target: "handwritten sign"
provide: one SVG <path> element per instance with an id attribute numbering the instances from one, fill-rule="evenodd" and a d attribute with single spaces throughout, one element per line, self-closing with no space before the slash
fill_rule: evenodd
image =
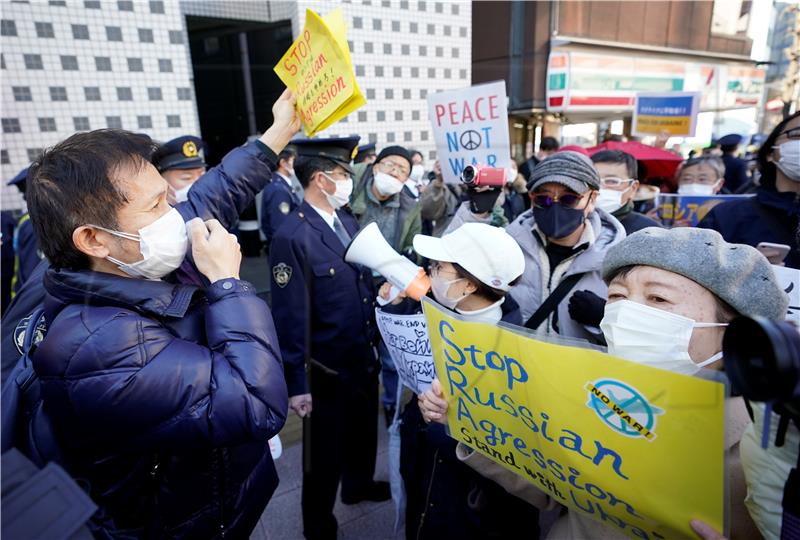
<path id="1" fill-rule="evenodd" d="M 421 314 L 415 315 L 393 315 L 376 308 L 376 319 L 380 333 L 394 361 L 398 375 L 403 383 L 415 393 L 419 394 L 430 388 L 432 380 L 435 376 L 435 370 L 425 316 Z"/>
<path id="2" fill-rule="evenodd" d="M 424 304 L 436 369 L 449 405 L 448 420 L 451 436 L 531 483 L 558 502 L 613 529 L 639 539 L 694 538 L 688 522 L 695 517 L 722 531 L 725 511 L 724 472 L 724 428 L 725 386 L 720 383 L 673 373 L 622 360 L 599 352 L 538 341 L 528 336 L 490 324 L 464 321 L 426 300 Z"/>
<path id="3" fill-rule="evenodd" d="M 700 92 L 672 92 L 668 93 L 638 93 L 635 98 L 633 120 L 633 133 L 638 136 L 659 135 L 666 131 L 670 136 L 691 137 L 695 135 L 697 115 L 701 96 Z"/>
<path id="4" fill-rule="evenodd" d="M 671 227 L 677 223 L 682 222 L 690 226 L 696 226 L 708 213 L 713 208 L 720 203 L 752 197 L 754 195 L 724 195 L 694 196 L 674 194 L 659 194 L 657 200 L 657 210 L 659 219 L 667 227 Z"/>
<path id="5" fill-rule="evenodd" d="M 480 165 L 492 167 L 505 168 L 510 165 L 510 149 L 505 81 L 498 81 L 467 88 L 430 94 L 428 98 L 429 118 L 432 124 L 435 142 L 445 181 L 451 183 L 459 182 L 465 165 Z"/>
<path id="6" fill-rule="evenodd" d="M 298 38 L 284 55 L 273 70 L 297 98 L 297 108 L 307 135 L 312 136 L 328 127 L 366 103 L 355 78 L 349 48 L 346 41 L 346 26 L 341 8 L 337 8 L 323 18 L 309 8 L 306 13 L 306 22 Z"/>
<path id="7" fill-rule="evenodd" d="M 789 306 L 786 318 L 787 321 L 793 321 L 800 326 L 800 270 L 784 267 L 786 266 L 771 265 L 779 284 L 789 297 Z"/>

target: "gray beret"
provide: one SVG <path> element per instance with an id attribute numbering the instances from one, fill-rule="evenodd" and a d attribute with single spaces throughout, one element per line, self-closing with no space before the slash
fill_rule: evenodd
<path id="1" fill-rule="evenodd" d="M 718 232 L 707 229 L 684 227 L 669 229 L 650 227 L 634 233 L 609 249 L 603 262 L 603 276 L 606 280 L 617 270 L 623 267 L 641 265 L 655 267 L 682 275 L 694 281 L 711 292 L 734 308 L 739 314 L 747 316 L 761 316 L 776 320 L 784 320 L 788 307 L 788 297 L 781 288 L 767 259 L 752 246 L 727 243 Z"/>
<path id="2" fill-rule="evenodd" d="M 561 184 L 579 194 L 583 194 L 590 189 L 600 189 L 600 178 L 590 158 L 579 153 L 570 151 L 556 153 L 546 158 L 535 166 L 527 183 L 527 189 L 531 191 L 546 183 L 556 183 Z"/>

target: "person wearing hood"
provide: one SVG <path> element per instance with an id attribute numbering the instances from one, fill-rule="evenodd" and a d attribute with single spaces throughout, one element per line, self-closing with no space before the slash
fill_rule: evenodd
<path id="1" fill-rule="evenodd" d="M 600 188 L 597 198 L 597 207 L 609 213 L 619 220 L 628 235 L 647 227 L 660 226 L 659 222 L 633 210 L 634 199 L 639 188 L 637 160 L 628 153 L 615 150 L 606 150 L 595 153 L 591 158 L 600 177 Z"/>
<path id="2" fill-rule="evenodd" d="M 608 353 L 651 367 L 688 375 L 697 375 L 703 370 L 722 370 L 722 341 L 725 328 L 736 316 L 764 317 L 774 321 L 783 320 L 788 306 L 788 299 L 765 257 L 751 246 L 730 244 L 714 231 L 692 228 L 648 228 L 637 232 L 610 248 L 603 264 L 602 276 L 608 285 L 608 300 L 601 326 L 609 345 Z M 730 504 L 731 538 L 758 538 L 759 534 L 745 506 L 747 491 L 742 463 L 739 458 L 739 444 L 752 422 L 741 395 L 727 398 L 725 424 L 725 461 Z M 559 504 L 534 485 L 460 443 L 456 451 L 459 459 L 540 509 L 555 509 Z M 562 514 L 546 538 L 556 539 L 581 539 L 585 538 L 622 539 L 628 537 L 620 530 L 570 510 Z M 419 397 L 425 420 L 442 422 L 446 417 L 447 403 L 435 388 Z M 704 539 L 722 539 L 705 524 L 693 519 L 691 525 Z"/>
<path id="3" fill-rule="evenodd" d="M 525 256 L 525 270 L 519 284 L 512 289 L 511 295 L 521 307 L 523 325 L 543 335 L 557 334 L 561 336 L 597 340 L 601 334 L 597 325 L 602 317 L 602 307 L 607 294 L 607 287 L 601 276 L 602 261 L 610 248 L 625 237 L 625 230 L 620 222 L 605 211 L 596 207 L 596 199 L 600 184 L 600 178 L 590 158 L 575 152 L 559 152 L 545 159 L 534 168 L 528 183 L 532 208 L 508 226 L 507 231 L 520 245 Z"/>
<path id="4" fill-rule="evenodd" d="M 173 205 L 188 200 L 188 192 L 194 184 L 206 171 L 207 165 L 205 159 L 206 145 L 198 136 L 186 135 L 171 140 L 160 146 L 154 154 L 151 161 L 161 175 L 168 182 L 168 202 Z"/>
<path id="5" fill-rule="evenodd" d="M 736 200 L 716 205 L 697 226 L 718 231 L 727 241 L 755 246 L 763 242 L 788 245 L 791 249 L 783 262 L 789 268 L 800 268 L 800 253 L 796 236 L 798 228 L 800 211 L 800 111 L 786 118 L 775 127 L 758 152 L 757 164 L 761 174 L 760 185 L 755 192 L 755 197 Z M 782 262 L 775 258 L 774 263 Z"/>
<path id="6" fill-rule="evenodd" d="M 524 525 L 536 538 L 537 509 L 510 495 L 500 486 L 459 462 L 455 455 L 456 441 L 448 436 L 443 425 L 425 423 L 414 394 L 400 416 L 400 469 L 406 494 L 406 537 L 410 539 L 467 538 L 511 538 Z M 414 248 L 418 255 L 430 260 L 431 295 L 436 302 L 461 316 L 464 320 L 519 325 L 521 321 L 518 306 L 507 294 L 524 270 L 524 259 L 521 249 L 503 229 L 480 223 L 467 223 L 440 238 L 418 234 L 414 239 Z M 421 304 L 401 294 L 381 310 L 396 314 L 421 313 Z M 383 286 L 381 297 L 388 300 L 389 286 Z"/>
<path id="7" fill-rule="evenodd" d="M 413 252 L 412 244 L 414 236 L 421 232 L 420 207 L 417 200 L 409 190 L 403 190 L 412 170 L 412 161 L 408 150 L 399 146 L 392 146 L 382 149 L 373 165 L 367 166 L 359 179 L 350 201 L 350 207 L 362 227 L 376 221 L 383 235 L 392 247 L 401 254 L 409 255 Z"/>

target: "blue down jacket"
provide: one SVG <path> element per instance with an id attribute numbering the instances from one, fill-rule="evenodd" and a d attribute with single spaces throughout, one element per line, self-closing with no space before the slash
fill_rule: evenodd
<path id="1" fill-rule="evenodd" d="M 276 334 L 270 312 L 251 284 L 233 279 L 219 280 L 206 289 L 157 281 L 149 281 L 87 271 L 49 270 L 45 275 L 47 334 L 32 360 L 40 379 L 45 409 L 53 420 L 67 469 L 73 476 L 88 480 L 93 498 L 111 517 L 116 528 L 129 531 L 130 536 L 178 538 L 247 537 L 259 519 L 279 481 L 266 442 L 284 426 L 288 400 Z"/>

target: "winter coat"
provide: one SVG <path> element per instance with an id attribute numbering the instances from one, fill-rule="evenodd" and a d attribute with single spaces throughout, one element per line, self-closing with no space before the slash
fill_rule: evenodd
<path id="1" fill-rule="evenodd" d="M 564 337 L 594 339 L 598 334 L 571 319 L 568 311 L 569 299 L 576 291 L 588 290 L 603 298 L 607 298 L 607 286 L 602 277 L 602 264 L 607 251 L 625 237 L 624 227 L 614 217 L 598 208 L 587 217 L 587 226 L 578 244 L 586 247 L 560 264 L 551 275 L 548 258 L 545 249 L 545 240 L 539 231 L 534 229 L 535 223 L 532 210 L 527 211 L 505 229 L 516 240 L 522 249 L 525 259 L 525 269 L 520 281 L 510 292 L 521 308 L 523 325 L 565 277 L 579 273 L 585 274 L 556 308 L 557 318 L 554 325 L 554 313 L 537 330 L 543 335 L 557 334 Z"/>

